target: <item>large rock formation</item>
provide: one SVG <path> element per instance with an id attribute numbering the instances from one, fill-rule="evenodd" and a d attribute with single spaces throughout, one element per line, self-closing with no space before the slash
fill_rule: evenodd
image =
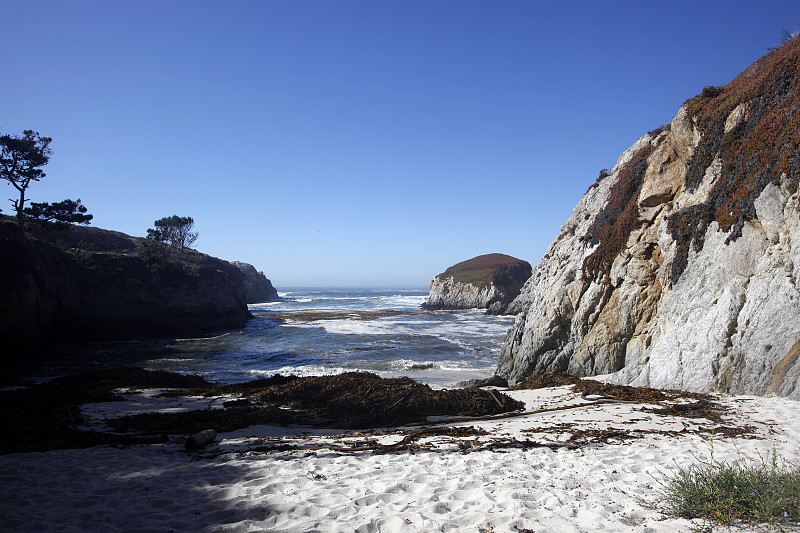
<path id="1" fill-rule="evenodd" d="M 707 87 L 702 94 L 685 102 L 670 125 L 645 135 L 620 157 L 615 167 L 588 190 L 508 311 L 519 314 L 502 347 L 497 373 L 513 382 L 538 373 L 565 371 L 581 376 L 611 373 L 610 381 L 636 385 L 704 391 L 715 390 L 763 395 L 800 396 L 800 198 L 800 38 L 763 57 L 725 87 Z"/>
<path id="2" fill-rule="evenodd" d="M 147 262 L 136 251 L 142 240 L 119 233 L 93 228 L 82 228 L 31 235 L 23 243 L 16 239 L 16 224 L 0 219 L 0 274 L 2 278 L 0 297 L 0 352 L 7 356 L 34 351 L 56 342 L 202 335 L 214 330 L 241 327 L 251 316 L 246 305 L 258 287 L 264 290 L 264 282 L 254 285 L 252 277 L 240 266 L 190 250 L 179 260 Z"/>
<path id="3" fill-rule="evenodd" d="M 479 256 L 452 266 L 443 273 L 436 276 L 429 284 L 430 292 L 427 302 L 421 306 L 427 310 L 483 308 L 490 313 L 499 314 L 504 312 L 507 306 L 519 293 L 521 288 L 532 272 L 531 265 L 527 262 L 507 255 L 494 253 Z"/>
<path id="4" fill-rule="evenodd" d="M 237 261 L 230 262 L 235 266 L 245 275 L 244 286 L 244 292 L 245 303 L 256 303 L 274 301 L 279 298 L 278 293 L 271 283 L 261 271 L 257 271 L 253 265 Z"/>

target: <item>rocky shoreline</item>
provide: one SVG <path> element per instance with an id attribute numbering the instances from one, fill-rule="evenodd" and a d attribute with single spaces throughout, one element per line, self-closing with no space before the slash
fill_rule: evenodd
<path id="1" fill-rule="evenodd" d="M 48 346 L 55 343 L 200 336 L 218 330 L 242 327 L 252 316 L 246 304 L 278 298 L 277 292 L 266 277 L 250 265 L 229 262 L 187 249 L 181 258 L 149 262 L 138 253 L 142 239 L 96 228 L 75 227 L 65 230 L 29 234 L 21 242 L 17 237 L 15 224 L 4 219 L 0 223 L 0 265 L 5 289 L 0 295 L 0 350 L 7 359 L 46 353 Z"/>

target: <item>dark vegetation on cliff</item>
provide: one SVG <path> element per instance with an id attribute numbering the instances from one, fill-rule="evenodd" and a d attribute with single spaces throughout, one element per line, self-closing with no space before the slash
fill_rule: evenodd
<path id="1" fill-rule="evenodd" d="M 120 233 L 94 228 L 73 226 L 47 231 L 28 232 L 22 241 L 17 237 L 17 224 L 7 216 L 0 219 L 0 271 L 3 277 L 3 290 L 0 294 L 0 348 L 6 361 L 15 355 L 41 352 L 51 343 L 201 335 L 215 330 L 240 327 L 251 317 L 246 305 L 248 277 L 240 268 L 228 262 L 187 249 L 181 259 L 148 261 L 138 253 L 143 240 Z"/>
<path id="2" fill-rule="evenodd" d="M 526 262 L 505 254 L 493 253 L 476 257 L 459 263 L 450 267 L 444 272 L 435 277 L 439 279 L 445 279 L 451 277 L 455 283 L 471 284 L 481 287 L 492 285 L 498 286 L 511 284 L 527 266 L 527 273 L 526 280 L 530 275 L 531 266 Z"/>
<path id="3" fill-rule="evenodd" d="M 647 160 L 652 151 L 652 147 L 648 145 L 638 151 L 620 171 L 618 180 L 609 191 L 608 202 L 598 214 L 589 230 L 588 237 L 591 244 L 600 244 L 593 253 L 584 259 L 582 268 L 584 279 L 598 279 L 607 275 L 616 256 L 625 248 L 629 235 L 637 223 L 639 217 L 637 200 L 641 189 L 644 175 L 648 165 Z"/>
<path id="4" fill-rule="evenodd" d="M 800 37 L 795 37 L 779 48 L 769 52 L 727 85 L 720 87 L 707 87 L 699 94 L 685 103 L 688 112 L 701 134 L 701 139 L 686 168 L 685 184 L 691 191 L 699 186 L 708 168 L 717 157 L 722 165 L 721 177 L 714 184 L 707 201 L 702 204 L 689 206 L 669 217 L 668 228 L 678 247 L 671 273 L 671 281 L 676 283 L 686 266 L 690 247 L 697 251 L 703 248 L 704 235 L 711 222 L 716 221 L 722 231 L 731 231 L 729 241 L 740 237 L 745 222 L 756 218 L 754 202 L 769 183 L 778 183 L 783 176 L 796 186 L 800 178 Z M 639 150 L 620 172 L 618 180 L 610 190 L 608 201 L 595 220 L 588 234 L 589 243 L 600 245 L 583 263 L 583 278 L 598 280 L 608 275 L 615 257 L 624 249 L 628 237 L 638 221 L 638 196 L 652 146 L 647 146 Z M 725 125 L 728 117 L 740 104 L 744 104 L 744 119 L 726 134 Z M 600 180 L 607 176 L 608 172 L 601 172 Z M 650 133 L 660 134 L 662 128 Z"/>
<path id="5" fill-rule="evenodd" d="M 728 239 L 735 240 L 740 236 L 745 222 L 756 218 L 754 202 L 770 182 L 777 183 L 784 175 L 795 187 L 800 179 L 800 37 L 795 37 L 786 44 L 762 57 L 731 82 L 723 87 L 708 87 L 699 95 L 685 102 L 690 116 L 694 118 L 702 137 L 687 168 L 686 185 L 693 190 L 701 183 L 706 170 L 717 157 L 722 163 L 721 177 L 714 185 L 708 200 L 703 204 L 685 209 L 669 217 L 669 228 L 678 245 L 683 261 L 676 261 L 672 274 L 673 282 L 677 281 L 685 267 L 690 245 L 696 250 L 702 249 L 705 230 L 712 221 L 716 221 L 722 231 L 732 231 Z M 745 118 L 734 128 L 725 134 L 726 119 L 740 103 L 745 105 Z"/>

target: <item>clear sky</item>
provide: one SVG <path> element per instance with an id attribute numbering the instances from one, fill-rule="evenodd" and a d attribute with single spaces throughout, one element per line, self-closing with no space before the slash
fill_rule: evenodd
<path id="1" fill-rule="evenodd" d="M 724 85 L 781 39 L 781 29 L 800 30 L 799 1 L 511 1 L 493 0 L 355 1 L 349 0 L 213 1 L 191 0 L 84 1 L 0 0 L 0 48 L 3 52 L 0 87 L 0 132 L 16 134 L 30 128 L 54 139 L 46 178 L 28 189 L 33 202 L 80 198 L 95 217 L 93 225 L 143 237 L 156 219 L 174 214 L 194 217 L 200 236 L 195 248 L 218 257 L 252 263 L 280 289 L 292 286 L 354 286 L 421 287 L 450 265 L 483 253 L 502 252 L 537 264 L 588 186 L 643 134 L 672 119 L 682 103 L 708 85 Z M 6 187 L 0 209 L 10 214 L 11 186 Z"/>

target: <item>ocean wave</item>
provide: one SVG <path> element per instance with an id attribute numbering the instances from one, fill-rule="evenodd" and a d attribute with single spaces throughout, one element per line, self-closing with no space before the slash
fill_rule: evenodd
<path id="1" fill-rule="evenodd" d="M 182 338 L 178 338 L 173 341 L 177 342 L 183 342 L 206 341 L 211 341 L 221 339 L 230 335 L 230 332 L 226 332 L 219 335 L 206 337 L 198 337 Z"/>
<path id="2" fill-rule="evenodd" d="M 472 321 L 432 320 L 428 316 L 419 318 L 411 318 L 407 317 L 397 318 L 392 317 L 373 320 L 322 320 L 306 324 L 307 327 L 322 327 L 327 333 L 347 335 L 383 335 L 428 336 L 435 337 L 447 342 L 465 347 L 479 345 L 491 344 L 500 343 L 514 320 L 500 320 L 488 322 L 484 316 L 483 321 Z"/>
<path id="3" fill-rule="evenodd" d="M 337 375 L 349 372 L 367 372 L 376 374 L 382 377 L 398 377 L 406 375 L 415 379 L 423 381 L 433 380 L 431 381 L 455 382 L 460 380 L 459 375 L 491 375 L 495 369 L 495 365 L 466 366 L 457 361 L 450 360 L 441 362 L 429 361 L 397 360 L 391 361 L 388 365 L 351 367 L 314 365 L 285 366 L 280 368 L 267 370 L 254 369 L 246 370 L 244 374 L 254 379 L 270 377 L 277 375 L 307 377 Z"/>
<path id="4" fill-rule="evenodd" d="M 429 370 L 441 368 L 440 362 L 430 361 L 418 361 L 406 359 L 401 359 L 388 362 L 388 366 L 387 370 L 400 371 L 408 371 Z"/>
<path id="5" fill-rule="evenodd" d="M 270 377 L 277 375 L 294 375 L 300 377 L 305 377 L 335 375 L 355 371 L 351 368 L 337 367 L 330 367 L 319 365 L 298 365 L 296 366 L 286 366 L 275 369 L 267 370 L 251 369 L 244 372 L 247 375 L 259 378 Z"/>
<path id="6" fill-rule="evenodd" d="M 343 289 L 339 290 L 327 289 L 289 289 L 279 293 L 283 300 L 274 307 L 281 310 L 314 309 L 340 309 L 345 308 L 418 310 L 427 297 L 429 291 L 416 289 Z"/>
<path id="7" fill-rule="evenodd" d="M 321 327 L 328 333 L 350 335 L 384 335 L 403 334 L 402 328 L 396 327 L 395 323 L 381 319 L 373 320 L 356 320 L 346 319 L 344 320 L 323 320 L 309 323 L 308 326 Z"/>

